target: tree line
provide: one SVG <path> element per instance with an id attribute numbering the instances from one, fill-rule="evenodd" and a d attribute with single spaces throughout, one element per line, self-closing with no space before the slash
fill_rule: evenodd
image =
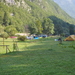
<path id="1" fill-rule="evenodd" d="M 69 23 L 62 20 L 54 16 L 49 16 L 51 17 L 45 18 L 41 21 L 39 20 L 34 23 L 35 24 L 30 24 L 29 26 L 29 30 L 31 34 L 41 34 L 54 35 L 59 35 L 68 36 L 74 34 L 75 34 L 75 25 L 71 24 L 69 24 Z"/>
<path id="2" fill-rule="evenodd" d="M 62 35 L 60 34 L 66 35 L 70 35 L 75 33 L 75 26 L 73 24 L 69 24 L 69 23 L 62 20 L 54 16 L 49 16 L 51 17 L 44 18 L 41 20 L 42 19 L 36 20 L 36 21 L 26 25 L 25 24 L 21 26 L 16 27 L 16 25 L 12 25 L 12 22 L 8 20 L 9 18 L 8 19 L 8 15 L 5 11 L 4 16 L 1 22 L 0 23 L 0 33 L 3 34 L 8 34 L 9 36 L 13 36 L 16 34 L 14 33 L 20 32 L 24 32 L 28 33 L 29 32 L 31 34 L 38 34 L 36 35 L 40 34 L 44 34 L 51 35 L 51 34 L 56 35 Z M 20 30 L 18 27 L 22 28 L 24 30 Z M 24 26 L 26 27 L 28 28 L 24 28 Z"/>

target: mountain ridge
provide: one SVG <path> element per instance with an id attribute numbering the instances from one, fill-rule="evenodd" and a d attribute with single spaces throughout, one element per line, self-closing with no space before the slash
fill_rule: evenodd
<path id="1" fill-rule="evenodd" d="M 43 19 L 43 18 L 47 18 L 51 16 L 54 16 L 60 19 L 57 20 L 62 19 L 64 23 L 65 21 L 65 24 L 64 25 L 66 25 L 66 23 L 72 24 L 75 24 L 75 19 L 74 19 L 70 16 L 64 11 L 52 0 L 35 0 L 37 1 L 33 0 L 2 0 L 4 1 L 0 1 L 0 12 L 1 10 L 0 15 L 0 21 L 1 19 L 0 24 L 2 25 L 3 20 L 5 12 L 7 13 L 8 19 L 8 25 L 10 25 L 10 24 L 16 27 L 18 31 L 23 32 L 24 31 L 24 27 L 26 26 L 34 23 L 38 20 L 40 20 L 42 23 Z M 61 25 L 62 22 L 61 23 L 57 22 Z M 53 18 L 52 20 L 54 21 Z M 64 26 L 62 26 L 64 27 L 66 26 Z"/>
<path id="2" fill-rule="evenodd" d="M 54 0 L 54 2 L 55 2 L 66 12 L 71 16 L 74 18 L 75 18 L 75 8 L 74 10 L 75 4 L 75 0 Z"/>
<path id="3" fill-rule="evenodd" d="M 64 19 L 66 20 L 65 18 L 67 17 L 72 19 L 69 15 L 62 10 L 61 8 L 59 8 L 59 6 L 53 2 L 53 0 L 51 0 L 49 1 L 49 0 L 46 1 L 44 0 L 42 1 L 42 0 L 37 0 L 35 1 L 35 0 L 5 0 L 5 5 L 10 6 L 11 7 L 12 5 L 18 7 L 19 8 L 21 7 L 29 12 L 32 12 L 32 10 L 34 10 L 36 8 L 36 9 L 41 7 L 41 10 L 43 10 L 44 12 L 47 13 L 48 15 L 55 15 L 55 16 L 58 16 L 60 18 L 59 15 L 61 15 L 62 18 L 62 14 L 65 17 Z M 34 4 L 32 5 L 32 4 Z M 36 6 L 34 7 L 34 6 Z M 50 7 L 50 6 L 52 6 Z M 54 10 L 52 11 L 52 10 Z M 50 12 L 48 13 L 48 12 Z M 34 5 L 34 6 L 33 5 Z M 39 11 L 39 10 L 38 11 Z M 32 13 L 31 13 L 32 14 Z M 58 15 L 57 15 L 58 14 Z M 67 16 L 66 15 L 67 15 Z M 66 16 L 66 17 L 65 16 Z"/>

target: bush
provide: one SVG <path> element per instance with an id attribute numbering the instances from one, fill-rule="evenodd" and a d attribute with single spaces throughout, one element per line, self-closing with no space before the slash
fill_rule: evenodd
<path id="1" fill-rule="evenodd" d="M 28 39 L 24 36 L 18 36 L 18 38 L 16 38 L 20 41 L 24 41 Z"/>
<path id="2" fill-rule="evenodd" d="M 7 39 L 9 36 L 6 32 L 4 32 L 0 34 L 0 37 Z"/>

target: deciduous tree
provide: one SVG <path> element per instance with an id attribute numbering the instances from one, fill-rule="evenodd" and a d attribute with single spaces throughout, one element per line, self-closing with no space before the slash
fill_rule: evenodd
<path id="1" fill-rule="evenodd" d="M 36 23 L 35 23 L 38 31 L 37 34 L 41 34 L 43 30 L 42 23 L 41 21 L 37 20 Z"/>
<path id="2" fill-rule="evenodd" d="M 14 36 L 16 34 L 14 33 L 18 33 L 17 32 L 16 28 L 12 25 L 8 26 L 5 28 L 5 30 L 9 35 L 10 36 Z"/>
<path id="3" fill-rule="evenodd" d="M 54 25 L 52 20 L 48 18 L 45 18 L 42 25 L 43 27 L 43 33 L 47 34 L 50 35 L 48 34 L 53 34 L 54 32 Z"/>

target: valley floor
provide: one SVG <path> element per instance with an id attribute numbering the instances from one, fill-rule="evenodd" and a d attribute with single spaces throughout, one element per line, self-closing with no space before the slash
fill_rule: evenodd
<path id="1" fill-rule="evenodd" d="M 28 40 L 24 42 L 19 42 L 17 43 L 19 48 L 19 51 L 14 51 L 13 53 L 13 47 L 12 49 L 13 41 L 14 40 L 9 39 L 5 40 L 5 44 L 10 45 L 9 47 L 11 51 L 11 53 L 4 54 L 7 52 L 5 52 L 5 48 L 1 47 L 3 48 L 0 47 L 0 75 L 75 75 L 75 51 L 74 47 L 75 43 L 74 41 L 63 41 L 63 43 L 61 44 L 59 44 L 59 41 L 54 41 L 55 38 L 49 38 L 51 37 L 47 38 L 46 38 L 34 40 Z M 0 39 L 0 46 L 2 43 L 2 39 Z"/>

